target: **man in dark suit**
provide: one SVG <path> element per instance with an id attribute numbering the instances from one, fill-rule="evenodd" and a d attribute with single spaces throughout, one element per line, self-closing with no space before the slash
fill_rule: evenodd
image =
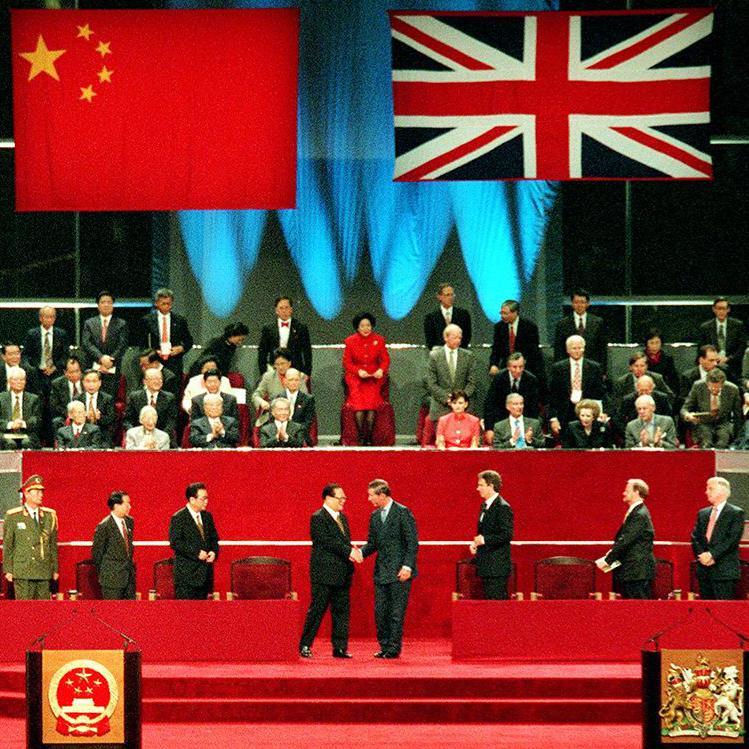
<path id="1" fill-rule="evenodd" d="M 588 311 L 590 304 L 590 293 L 581 287 L 573 290 L 570 297 L 572 309 L 572 314 L 559 320 L 555 328 L 554 343 L 554 360 L 559 361 L 567 358 L 566 343 L 569 336 L 576 334 L 580 335 L 586 340 L 586 355 L 591 359 L 599 363 L 604 373 L 607 369 L 607 349 L 608 341 L 603 320 Z"/>
<path id="2" fill-rule="evenodd" d="M 80 401 L 74 400 L 67 405 L 67 413 L 70 423 L 59 428 L 56 433 L 56 449 L 104 449 L 105 447 L 99 427 L 87 422 L 85 407 Z"/>
<path id="3" fill-rule="evenodd" d="M 549 415 L 551 432 L 556 436 L 567 423 L 575 419 L 575 405 L 584 398 L 603 402 L 605 395 L 602 370 L 598 363 L 585 357 L 585 339 L 576 334 L 566 339 L 568 358 L 555 363 L 552 368 L 549 390 Z M 605 412 L 605 403 L 601 411 Z"/>
<path id="4" fill-rule="evenodd" d="M 740 383 L 741 370 L 744 353 L 747 347 L 747 337 L 743 321 L 728 316 L 730 312 L 730 302 L 724 297 L 719 297 L 714 300 L 712 308 L 714 318 L 705 322 L 700 326 L 698 340 L 699 345 L 712 344 L 716 349 L 719 356 L 719 365 L 725 369 L 731 381 L 735 383 Z"/>
<path id="5" fill-rule="evenodd" d="M 96 527 L 93 539 L 92 557 L 97 570 L 103 598 L 107 600 L 135 600 L 135 568 L 133 560 L 133 538 L 134 522 L 130 515 L 131 505 L 129 495 L 123 491 L 113 491 L 107 501 L 110 512 Z"/>
<path id="6" fill-rule="evenodd" d="M 290 402 L 285 397 L 276 397 L 271 404 L 271 412 L 272 418 L 260 428 L 260 448 L 284 447 L 288 448 L 303 447 L 305 443 L 305 431 L 302 425 L 290 419 Z"/>
<path id="7" fill-rule="evenodd" d="M 506 369 L 501 370 L 493 377 L 486 395 L 484 413 L 485 439 L 491 442 L 494 436 L 492 430 L 493 425 L 504 417 L 506 413 L 505 407 L 507 396 L 511 393 L 517 393 L 523 396 L 525 405 L 524 414 L 530 418 L 537 419 L 539 414 L 540 397 L 538 380 L 535 375 L 525 369 L 525 359 L 522 353 L 516 352 L 508 357 Z"/>
<path id="8" fill-rule="evenodd" d="M 185 493 L 187 501 L 187 505 L 172 516 L 169 528 L 169 537 L 170 545 L 175 554 L 174 571 L 175 595 L 177 599 L 204 600 L 213 592 L 214 565 L 219 553 L 219 537 L 211 513 L 207 512 L 208 493 L 203 483 L 193 483 L 187 486 Z"/>
<path id="9" fill-rule="evenodd" d="M 707 480 L 706 493 L 710 507 L 699 509 L 691 538 L 692 547 L 697 563 L 697 575 L 701 598 L 708 600 L 735 598 L 736 581 L 740 578 L 739 545 L 744 530 L 745 512 L 739 507 L 731 504 L 727 501 L 731 494 L 730 482 L 721 477 L 713 477 Z"/>
<path id="10" fill-rule="evenodd" d="M 138 376 L 138 382 L 141 381 L 144 373 L 147 369 L 156 368 L 161 372 L 163 383 L 163 390 L 172 394 L 176 399 L 180 396 L 182 385 L 182 377 L 177 375 L 163 365 L 157 352 L 151 349 L 146 349 L 139 353 L 138 360 L 140 370 L 143 374 Z"/>
<path id="11" fill-rule="evenodd" d="M 493 342 L 490 357 L 490 365 L 489 374 L 493 376 L 497 374 L 510 355 L 515 352 L 521 352 L 525 358 L 527 369 L 531 372 L 543 383 L 546 379 L 540 347 L 539 332 L 535 323 L 524 317 L 520 317 L 520 304 L 515 300 L 507 300 L 502 303 L 500 311 L 501 320 L 495 324 Z"/>
<path id="12" fill-rule="evenodd" d="M 620 407 L 612 415 L 612 419 L 620 433 L 624 434 L 627 423 L 637 418 L 636 400 L 641 395 L 649 395 L 654 399 L 656 415 L 671 416 L 673 412 L 672 402 L 666 394 L 656 390 L 653 378 L 647 373 L 638 378 L 635 384 L 635 391 L 624 396 Z"/>
<path id="13" fill-rule="evenodd" d="M 348 648 L 350 609 L 350 590 L 355 561 L 362 558 L 353 552 L 348 521 L 342 511 L 347 498 L 341 486 L 332 483 L 325 486 L 322 492 L 323 506 L 312 515 L 310 526 L 312 545 L 310 563 L 311 599 L 304 625 L 299 647 L 301 657 L 312 658 L 312 646 L 326 610 L 330 608 L 332 625 L 331 640 L 333 658 L 351 659 Z"/>
<path id="14" fill-rule="evenodd" d="M 375 508 L 371 515 L 367 542 L 360 552 L 362 558 L 378 553 L 374 571 L 375 595 L 375 622 L 380 650 L 374 655 L 378 658 L 393 659 L 399 657 L 402 646 L 403 627 L 412 579 L 417 575 L 416 562 L 418 547 L 418 537 L 414 516 L 408 508 L 392 499 L 389 484 L 381 479 L 375 479 L 368 484 L 368 499 Z"/>
<path id="15" fill-rule="evenodd" d="M 258 351 L 258 367 L 260 378 L 265 373 L 272 361 L 273 352 L 279 348 L 287 348 L 292 354 L 292 366 L 307 375 L 312 375 L 312 351 L 309 333 L 307 326 L 293 318 L 293 303 L 290 297 L 278 297 L 274 302 L 276 318 L 275 322 L 262 328 Z"/>
<path id="16" fill-rule="evenodd" d="M 111 394 L 116 396 L 121 374 L 122 359 L 127 349 L 129 333 L 127 323 L 123 319 L 113 316 L 114 297 L 111 292 L 105 290 L 98 293 L 96 300 L 99 314 L 86 320 L 82 332 L 81 345 L 87 359 L 86 364 L 88 368 L 98 368 L 104 379 L 105 390 Z"/>
<path id="17" fill-rule="evenodd" d="M 20 367 L 12 367 L 8 372 L 9 391 L 0 392 L 0 423 L 2 438 L 1 445 L 3 449 L 20 449 L 25 448 L 38 449 L 40 445 L 40 437 L 42 421 L 42 410 L 39 396 L 26 392 L 26 371 Z"/>
<path id="18" fill-rule="evenodd" d="M 46 305 L 39 310 L 39 326 L 29 329 L 26 334 L 23 347 L 23 358 L 29 370 L 34 372 L 38 386 L 38 391 L 44 395 L 46 399 L 53 376 L 62 372 L 69 352 L 69 338 L 67 332 L 62 328 L 55 326 L 56 314 L 55 308 Z"/>
<path id="19" fill-rule="evenodd" d="M 703 448 L 726 449 L 738 438 L 743 428 L 743 401 L 738 386 L 726 380 L 726 374 L 718 367 L 707 373 L 705 381 L 695 381 L 681 411 L 682 420 L 692 425 L 692 434 L 695 442 Z"/>
<path id="20" fill-rule="evenodd" d="M 98 426 L 102 434 L 103 447 L 113 447 L 113 442 L 116 416 L 113 397 L 101 390 L 101 377 L 98 371 L 88 369 L 83 378 L 83 385 L 84 391 L 74 399 L 85 404 L 87 421 Z"/>
<path id="21" fill-rule="evenodd" d="M 424 330 L 426 345 L 428 351 L 435 347 L 443 345 L 443 333 L 446 326 L 453 323 L 459 326 L 463 332 L 462 346 L 468 349 L 471 338 L 471 320 L 470 313 L 465 309 L 454 306 L 455 295 L 453 286 L 448 283 L 439 283 L 436 296 L 440 304 L 439 308 L 427 314 L 424 319 Z"/>
<path id="22" fill-rule="evenodd" d="M 173 311 L 174 294 L 172 290 L 167 288 L 162 288 L 157 290 L 154 296 L 154 309 L 144 316 L 141 321 L 142 332 L 141 336 L 143 345 L 155 350 L 162 364 L 180 378 L 183 370 L 183 356 L 193 348 L 193 341 L 186 319 Z"/>
<path id="23" fill-rule="evenodd" d="M 686 399 L 694 382 L 699 380 L 704 381 L 708 372 L 713 370 L 718 366 L 720 358 L 716 348 L 712 344 L 707 344 L 699 347 L 695 366 L 685 370 L 680 373 L 680 387 L 679 396 L 682 401 Z"/>
<path id="24" fill-rule="evenodd" d="M 649 492 L 649 486 L 641 479 L 629 479 L 626 484 L 622 497 L 627 509 L 624 519 L 616 534 L 613 546 L 606 555 L 596 561 L 596 566 L 605 571 L 615 562 L 619 563 L 613 572 L 616 586 L 623 599 L 648 599 L 652 597 L 652 580 L 655 574 L 655 560 L 653 552 L 654 530 L 650 514 L 644 502 Z"/>
<path id="25" fill-rule="evenodd" d="M 82 378 L 83 368 L 80 360 L 75 356 L 69 356 L 66 361 L 63 375 L 54 379 L 51 384 L 50 393 L 50 412 L 53 429 L 55 433 L 64 425 L 68 415 L 67 407 L 70 402 L 83 392 Z"/>
<path id="26" fill-rule="evenodd" d="M 482 579 L 486 599 L 495 600 L 508 600 L 507 582 L 511 574 L 511 543 L 513 536 L 514 519 L 511 507 L 499 494 L 502 483 L 500 474 L 492 470 L 486 470 L 478 474 L 477 490 L 483 501 L 480 511 L 477 528 L 477 534 L 470 544 L 470 552 L 475 555 L 475 563 L 478 577 Z"/>
<path id="27" fill-rule="evenodd" d="M 675 395 L 660 373 L 648 372 L 648 362 L 644 351 L 636 350 L 630 355 L 628 367 L 629 371 L 614 381 L 612 391 L 612 408 L 615 413 L 620 410 L 623 401 L 626 395 L 636 392 L 636 384 L 642 376 L 648 375 L 653 381 L 655 390 L 665 394 L 672 405 Z"/>
<path id="28" fill-rule="evenodd" d="M 223 403 L 220 395 L 208 393 L 203 400 L 204 416 L 190 423 L 190 442 L 191 446 L 204 449 L 231 448 L 236 447 L 239 441 L 239 428 L 237 419 L 222 415 Z"/>
<path id="29" fill-rule="evenodd" d="M 160 370 L 153 367 L 145 370 L 143 380 L 143 388 L 130 393 L 128 397 L 123 426 L 125 431 L 139 425 L 141 409 L 147 405 L 152 405 L 156 410 L 158 417 L 156 427 L 169 435 L 171 447 L 176 447 L 177 404 L 174 395 L 163 389 L 163 372 L 168 370 Z"/>

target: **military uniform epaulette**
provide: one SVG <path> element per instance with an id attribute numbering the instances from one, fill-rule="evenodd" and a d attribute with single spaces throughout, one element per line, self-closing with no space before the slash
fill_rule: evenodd
<path id="1" fill-rule="evenodd" d="M 24 508 L 23 506 L 18 506 L 20 507 L 14 507 L 6 511 L 7 516 L 8 515 L 15 514 L 22 512 L 23 512 Z"/>
<path id="2" fill-rule="evenodd" d="M 52 508 L 45 505 L 39 509 L 43 512 L 49 512 L 56 515 L 56 511 Z"/>

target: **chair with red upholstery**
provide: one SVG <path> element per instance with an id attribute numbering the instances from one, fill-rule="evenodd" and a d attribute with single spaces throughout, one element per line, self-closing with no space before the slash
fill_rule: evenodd
<path id="1" fill-rule="evenodd" d="M 102 599 L 102 593 L 98 578 L 98 574 L 93 559 L 89 558 L 76 562 L 76 589 L 80 597 L 87 600 L 98 600 Z"/>
<path id="2" fill-rule="evenodd" d="M 160 560 L 154 563 L 153 570 L 153 587 L 159 599 L 175 599 L 174 570 L 174 557 Z"/>
<path id="3" fill-rule="evenodd" d="M 394 410 L 389 400 L 389 377 L 385 376 L 382 381 L 381 390 L 383 401 L 377 409 L 373 428 L 372 441 L 372 446 L 391 446 L 395 444 L 395 419 Z M 356 422 L 354 409 L 346 404 L 347 394 L 344 382 L 345 399 L 341 411 L 341 444 L 345 446 L 359 446 L 359 435 Z"/>
<path id="4" fill-rule="evenodd" d="M 297 595 L 291 588 L 291 562 L 287 560 L 268 556 L 252 556 L 232 561 L 230 569 L 231 593 L 235 599 L 251 600 L 264 599 L 296 599 Z"/>
<path id="5" fill-rule="evenodd" d="M 534 565 L 534 590 L 531 594 L 531 600 L 543 599 L 548 600 L 600 598 L 600 593 L 595 592 L 595 571 L 596 567 L 593 561 L 576 557 L 564 556 L 556 556 L 536 561 Z"/>
<path id="6" fill-rule="evenodd" d="M 456 587 L 453 596 L 453 600 L 482 600 L 486 598 L 482 579 L 477 575 L 475 561 L 472 557 L 456 561 Z M 517 565 L 513 562 L 511 566 L 511 574 L 508 579 L 507 590 L 510 599 L 520 598 L 517 591 Z"/>

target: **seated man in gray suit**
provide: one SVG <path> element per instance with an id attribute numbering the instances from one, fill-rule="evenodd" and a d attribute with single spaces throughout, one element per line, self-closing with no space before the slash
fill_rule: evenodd
<path id="1" fill-rule="evenodd" d="M 67 412 L 70 423 L 59 428 L 56 433 L 56 443 L 57 449 L 104 449 L 101 431 L 97 425 L 87 422 L 85 406 L 82 402 L 74 400 L 67 404 Z"/>
<path id="2" fill-rule="evenodd" d="M 12 366 L 7 371 L 9 390 L 4 392 L 0 393 L 0 426 L 2 438 L 1 449 L 18 449 L 29 448 L 36 449 L 40 447 L 41 413 L 41 404 L 39 396 L 26 392 L 27 375 L 25 370 L 19 366 Z"/>
<path id="3" fill-rule="evenodd" d="M 677 447 L 677 441 L 674 423 L 672 417 L 655 414 L 655 400 L 649 395 L 641 395 L 635 401 L 638 417 L 627 424 L 625 431 L 625 448 L 643 447 L 673 449 Z"/>
<path id="4" fill-rule="evenodd" d="M 506 408 L 509 414 L 509 418 L 497 422 L 493 427 L 493 448 L 498 449 L 509 449 L 540 448 L 544 447 L 545 441 L 540 422 L 536 419 L 529 418 L 523 416 L 524 404 L 524 397 L 518 393 L 509 393 L 506 398 Z"/>
<path id="5" fill-rule="evenodd" d="M 432 350 L 429 354 L 428 368 L 425 378 L 425 384 L 430 397 L 429 417 L 436 423 L 441 416 L 451 412 L 448 403 L 451 393 L 456 390 L 462 390 L 470 401 L 476 390 L 476 363 L 473 353 L 461 347 L 462 335 L 461 328 L 455 324 L 448 324 L 443 331 L 444 346 Z"/>
<path id="6" fill-rule="evenodd" d="M 190 433 L 190 446 L 206 449 L 236 447 L 239 441 L 239 429 L 237 419 L 223 415 L 223 402 L 219 394 L 207 394 L 203 401 L 205 416 L 191 422 Z"/>
<path id="7" fill-rule="evenodd" d="M 695 381 L 681 410 L 682 420 L 691 425 L 694 439 L 702 448 L 725 449 L 739 437 L 743 424 L 742 400 L 739 389 L 735 384 L 727 381 L 725 372 L 718 367 L 708 372 L 704 381 Z"/>
<path id="8" fill-rule="evenodd" d="M 271 411 L 272 419 L 260 428 L 260 447 L 264 448 L 279 447 L 302 447 L 305 443 L 305 429 L 300 423 L 290 420 L 291 408 L 290 400 L 283 397 L 276 397 L 271 404 Z"/>
<path id="9" fill-rule="evenodd" d="M 158 413 L 155 407 L 148 405 L 141 407 L 139 416 L 140 426 L 129 428 L 126 433 L 126 449 L 131 450 L 139 449 L 160 450 L 167 450 L 170 446 L 170 437 L 168 433 L 157 428 Z"/>

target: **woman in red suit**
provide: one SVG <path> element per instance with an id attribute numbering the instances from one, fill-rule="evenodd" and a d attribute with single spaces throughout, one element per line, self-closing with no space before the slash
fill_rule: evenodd
<path id="1" fill-rule="evenodd" d="M 347 390 L 346 405 L 354 410 L 360 445 L 371 445 L 376 410 L 383 402 L 382 391 L 383 379 L 387 374 L 390 362 L 384 337 L 373 331 L 376 323 L 375 317 L 366 311 L 353 318 L 354 334 L 345 339 L 345 348 L 343 357 L 344 379 Z"/>

